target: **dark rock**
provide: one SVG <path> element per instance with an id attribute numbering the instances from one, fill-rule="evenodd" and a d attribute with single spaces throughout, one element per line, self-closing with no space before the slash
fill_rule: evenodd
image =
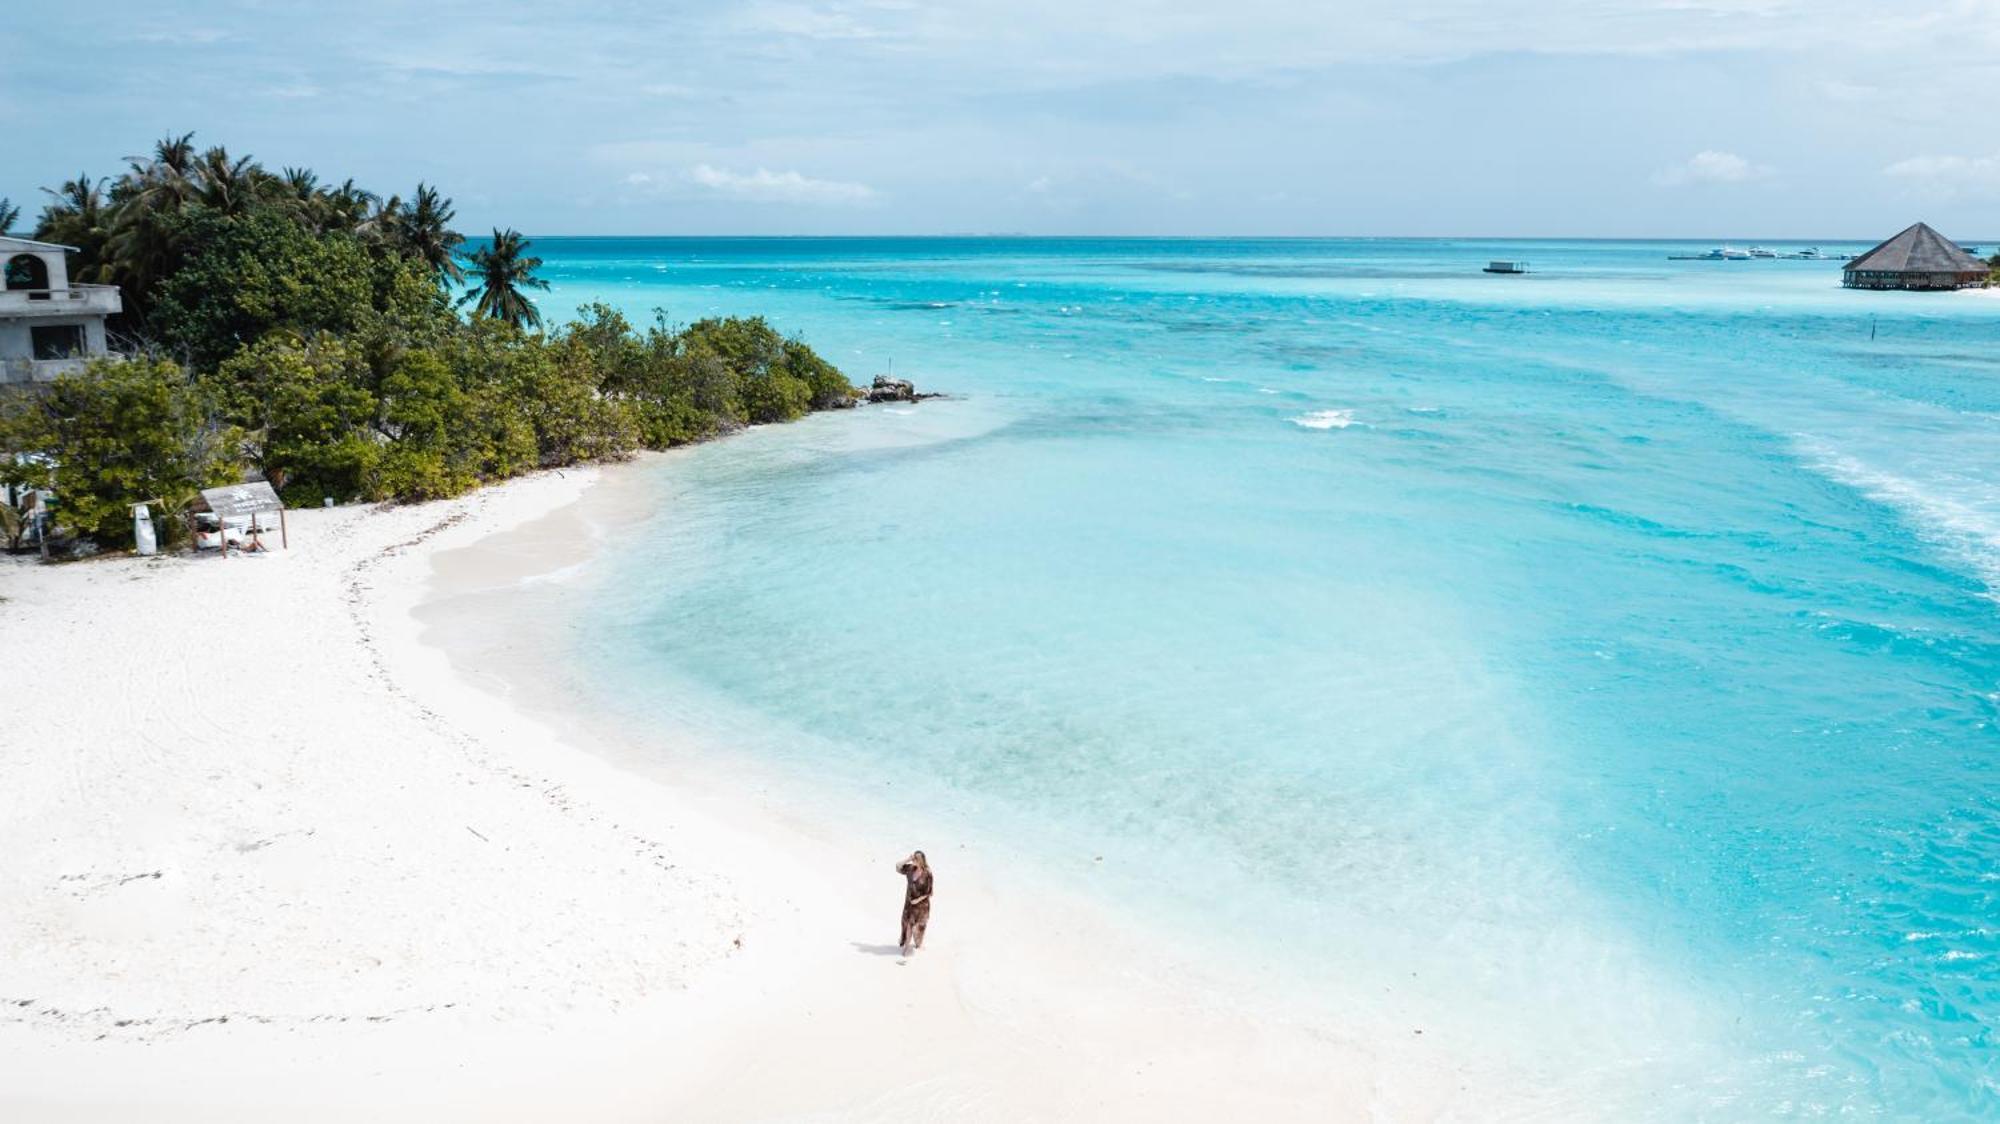
<path id="1" fill-rule="evenodd" d="M 912 402 L 917 400 L 915 387 L 910 381 L 895 378 L 885 375 L 875 376 L 868 394 L 869 402 L 901 401 Z"/>
<path id="2" fill-rule="evenodd" d="M 944 396 L 936 393 L 924 393 L 917 391 L 913 383 L 908 380 L 894 378 L 886 375 L 875 376 L 871 387 L 866 392 L 866 402 L 916 402 Z"/>

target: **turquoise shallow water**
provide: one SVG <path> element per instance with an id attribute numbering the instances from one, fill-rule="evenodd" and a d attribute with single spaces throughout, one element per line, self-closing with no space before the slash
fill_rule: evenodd
<path id="1" fill-rule="evenodd" d="M 2000 302 L 1963 295 L 1848 294 L 1833 262 L 1667 262 L 1668 244 L 1395 241 L 717 240 L 541 238 L 554 311 L 601 299 L 639 317 L 762 312 L 863 378 L 889 365 L 955 400 L 816 419 L 700 449 L 659 469 L 673 501 L 611 551 L 583 657 L 606 672 L 618 702 L 659 723 L 709 728 L 742 752 L 945 817 L 1058 868 L 1090 855 L 1094 886 L 1159 923 L 1226 937 L 1277 974 L 1369 1014 L 1442 1020 L 1515 1042 L 1593 1114 L 1728 1119 L 1836 1114 L 1911 1120 L 2000 1119 L 2000 790 L 1994 774 L 2000 634 Z M 1525 278 L 1479 274 L 1488 257 L 1530 259 Z"/>

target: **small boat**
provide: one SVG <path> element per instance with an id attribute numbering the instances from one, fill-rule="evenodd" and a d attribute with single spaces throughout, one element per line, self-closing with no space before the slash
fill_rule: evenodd
<path id="1" fill-rule="evenodd" d="M 1754 246 L 1749 249 L 1748 254 L 1749 258 L 1762 259 L 1774 259 L 1778 256 L 1775 252 L 1763 247 L 1758 246 Z"/>
<path id="2" fill-rule="evenodd" d="M 1483 268 L 1483 272 L 1495 274 L 1524 274 L 1529 272 L 1529 263 L 1525 261 L 1492 260 Z"/>
<path id="3" fill-rule="evenodd" d="M 1801 250 L 1783 256 L 1792 260 L 1825 260 L 1826 256 L 1816 247 L 1809 247 Z"/>
<path id="4" fill-rule="evenodd" d="M 1726 246 L 1720 246 L 1701 254 L 1679 255 L 1669 255 L 1669 260 L 1750 260 L 1751 254 L 1745 251 Z"/>

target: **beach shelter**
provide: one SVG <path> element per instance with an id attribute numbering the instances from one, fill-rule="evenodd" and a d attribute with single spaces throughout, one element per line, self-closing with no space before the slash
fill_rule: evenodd
<path id="1" fill-rule="evenodd" d="M 227 556 L 227 529 L 231 520 L 246 520 L 253 539 L 269 526 L 260 520 L 273 512 L 277 515 L 282 547 L 288 548 L 288 533 L 283 502 L 268 482 L 258 481 L 202 490 L 201 499 L 207 510 L 216 517 L 222 530 L 223 554 Z"/>
<path id="2" fill-rule="evenodd" d="M 1985 284 L 1991 268 L 1921 221 L 1845 264 L 1843 284 L 1850 288 L 1885 290 L 1944 290 Z"/>

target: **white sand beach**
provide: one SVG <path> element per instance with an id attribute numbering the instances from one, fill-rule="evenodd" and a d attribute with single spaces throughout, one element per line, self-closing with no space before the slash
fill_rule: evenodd
<path id="1" fill-rule="evenodd" d="M 445 550 L 444 584 L 506 581 L 574 550 L 565 508 L 612 469 L 539 475 L 442 504 L 293 512 L 291 550 L 254 558 L 124 558 L 0 570 L 0 638 L 16 671 L 0 760 L 0 1120 L 1331 1119 L 1490 1118 L 1509 1103 L 1503 1074 L 1468 1063 L 1448 1035 L 1251 1010 L 1218 975 L 1164 952 L 1085 903 L 996 891 L 986 875 L 1007 857 L 932 841 L 940 887 L 930 946 L 906 965 L 890 950 L 902 885 L 889 866 L 922 839 L 860 837 L 690 758 L 686 784 L 657 784 L 586 752 L 559 729 L 456 668 L 413 615 Z"/>

